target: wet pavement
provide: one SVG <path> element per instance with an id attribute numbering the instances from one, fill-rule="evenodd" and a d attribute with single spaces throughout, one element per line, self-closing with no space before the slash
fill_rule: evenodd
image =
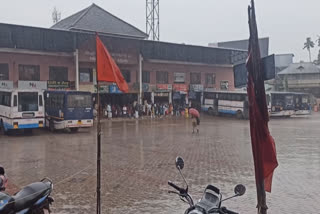
<path id="1" fill-rule="evenodd" d="M 174 165 L 175 157 L 179 155 L 185 159 L 185 167 L 183 171 L 190 185 L 190 193 L 198 200 L 207 184 L 213 184 L 220 188 L 225 197 L 232 195 L 234 186 L 240 182 L 247 187 L 247 192 L 244 196 L 226 201 L 223 205 L 240 213 L 256 213 L 256 199 L 254 175 L 250 141 L 248 121 L 229 118 L 203 117 L 200 126 L 200 134 L 192 134 L 191 120 L 178 119 L 131 121 L 103 121 L 102 152 L 102 207 L 103 213 L 183 213 L 187 206 L 175 195 L 169 195 L 167 181 L 171 180 L 182 186 L 182 181 Z M 55 201 L 52 207 L 54 214 L 77 213 L 94 213 L 95 206 L 96 176 L 95 178 L 96 138 L 95 129 L 82 129 L 78 134 L 60 133 L 51 133 L 45 130 L 37 131 L 31 136 L 20 135 L 12 136 L 0 136 L 0 163 L 6 167 L 10 185 L 9 191 L 13 192 L 23 186 L 46 177 L 53 179 Z M 320 185 L 320 114 L 315 114 L 309 117 L 278 119 L 271 120 L 270 125 L 271 133 L 275 139 L 277 149 L 279 165 L 275 172 L 272 193 L 267 195 L 267 201 L 269 208 L 269 213 L 319 213 L 320 207 L 318 200 Z"/>

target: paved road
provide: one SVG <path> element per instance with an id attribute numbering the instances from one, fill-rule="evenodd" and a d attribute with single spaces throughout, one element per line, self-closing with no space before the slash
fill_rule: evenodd
<path id="1" fill-rule="evenodd" d="M 243 183 L 247 188 L 247 193 L 242 197 L 225 202 L 224 205 L 241 213 L 256 213 L 255 208 L 256 202 L 255 187 L 248 121 L 225 118 L 204 117 L 201 122 L 200 134 L 191 134 L 192 127 L 191 122 L 183 119 L 155 120 L 116 122 L 107 121 L 103 122 L 102 165 L 102 191 L 103 213 L 182 213 L 186 207 L 176 196 L 167 194 L 168 187 L 166 183 L 169 179 L 183 185 L 174 165 L 175 156 L 181 155 L 185 160 L 185 166 L 184 173 L 190 185 L 190 191 L 196 199 L 200 198 L 205 186 L 210 183 L 220 187 L 225 196 L 232 195 L 234 186 L 238 183 Z M 53 206 L 54 214 L 77 213 L 93 213 L 95 206 L 95 160 L 96 154 L 95 129 L 81 130 L 78 134 L 58 133 L 52 133 L 45 131 L 37 131 L 31 136 L 20 135 L 12 136 L 0 136 L 0 163 L 6 167 L 9 175 L 11 192 L 27 184 L 38 180 L 46 176 L 52 178 L 55 184 L 53 196 L 56 200 Z M 275 172 L 272 193 L 267 195 L 270 213 L 319 213 L 320 207 L 318 200 L 320 185 L 320 114 L 307 118 L 274 119 L 270 124 L 272 134 L 276 141 L 279 165 Z"/>

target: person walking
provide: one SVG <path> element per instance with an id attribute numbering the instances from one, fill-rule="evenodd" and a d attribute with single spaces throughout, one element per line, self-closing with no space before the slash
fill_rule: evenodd
<path id="1" fill-rule="evenodd" d="M 198 134 L 199 132 L 199 130 L 198 126 L 200 125 L 200 121 L 199 117 L 196 117 L 192 115 L 192 120 L 193 132 L 191 133 L 195 133 L 195 129 L 196 130 Z"/>

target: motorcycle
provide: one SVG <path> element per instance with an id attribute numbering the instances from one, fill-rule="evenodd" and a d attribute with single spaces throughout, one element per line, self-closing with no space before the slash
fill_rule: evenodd
<path id="1" fill-rule="evenodd" d="M 4 192 L 5 188 L 6 179 L 4 173 L 0 177 L 0 214 L 44 214 L 46 209 L 51 214 L 50 206 L 54 200 L 50 195 L 53 189 L 53 184 L 51 180 L 47 178 L 42 179 L 40 182 L 36 182 L 28 185 L 12 196 Z"/>
<path id="2" fill-rule="evenodd" d="M 172 187 L 178 191 L 167 191 L 170 193 L 177 194 L 183 202 L 189 204 L 189 208 L 185 212 L 185 214 L 208 214 L 212 213 L 225 214 L 237 214 L 237 213 L 227 209 L 226 207 L 222 207 L 222 202 L 230 199 L 236 197 L 244 195 L 246 190 L 245 185 L 239 184 L 234 188 L 235 195 L 222 200 L 222 195 L 219 189 L 213 185 L 209 185 L 206 187 L 203 195 L 199 202 L 195 204 L 192 197 L 188 192 L 189 188 L 185 178 L 182 173 L 182 169 L 184 168 L 184 160 L 180 157 L 176 157 L 176 167 L 178 170 L 186 185 L 185 189 L 180 187 L 176 185 L 172 182 L 168 180 L 168 184 Z"/>

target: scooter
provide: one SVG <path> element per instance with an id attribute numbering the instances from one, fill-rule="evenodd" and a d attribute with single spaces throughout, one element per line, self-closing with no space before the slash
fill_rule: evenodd
<path id="1" fill-rule="evenodd" d="M 46 209 L 51 214 L 50 206 L 54 200 L 50 195 L 53 189 L 53 184 L 51 180 L 47 178 L 42 179 L 40 182 L 36 182 L 28 185 L 12 196 L 4 192 L 5 190 L 5 177 L 3 172 L 3 175 L 0 175 L 0 214 L 44 214 Z"/>
<path id="2" fill-rule="evenodd" d="M 172 182 L 168 180 L 168 184 L 172 187 L 178 191 L 167 191 L 170 193 L 177 194 L 183 202 L 189 204 L 189 208 L 185 212 L 185 214 L 209 214 L 213 213 L 222 214 L 237 214 L 237 213 L 227 209 L 226 207 L 222 207 L 222 202 L 232 198 L 244 195 L 246 190 L 245 185 L 239 184 L 234 188 L 235 195 L 222 200 L 222 195 L 219 189 L 213 185 L 209 185 L 206 187 L 203 195 L 199 202 L 195 204 L 192 197 L 188 192 L 188 184 L 185 179 L 181 171 L 184 167 L 184 160 L 180 157 L 176 157 L 176 167 L 178 170 L 186 185 L 185 189 L 177 186 Z"/>

